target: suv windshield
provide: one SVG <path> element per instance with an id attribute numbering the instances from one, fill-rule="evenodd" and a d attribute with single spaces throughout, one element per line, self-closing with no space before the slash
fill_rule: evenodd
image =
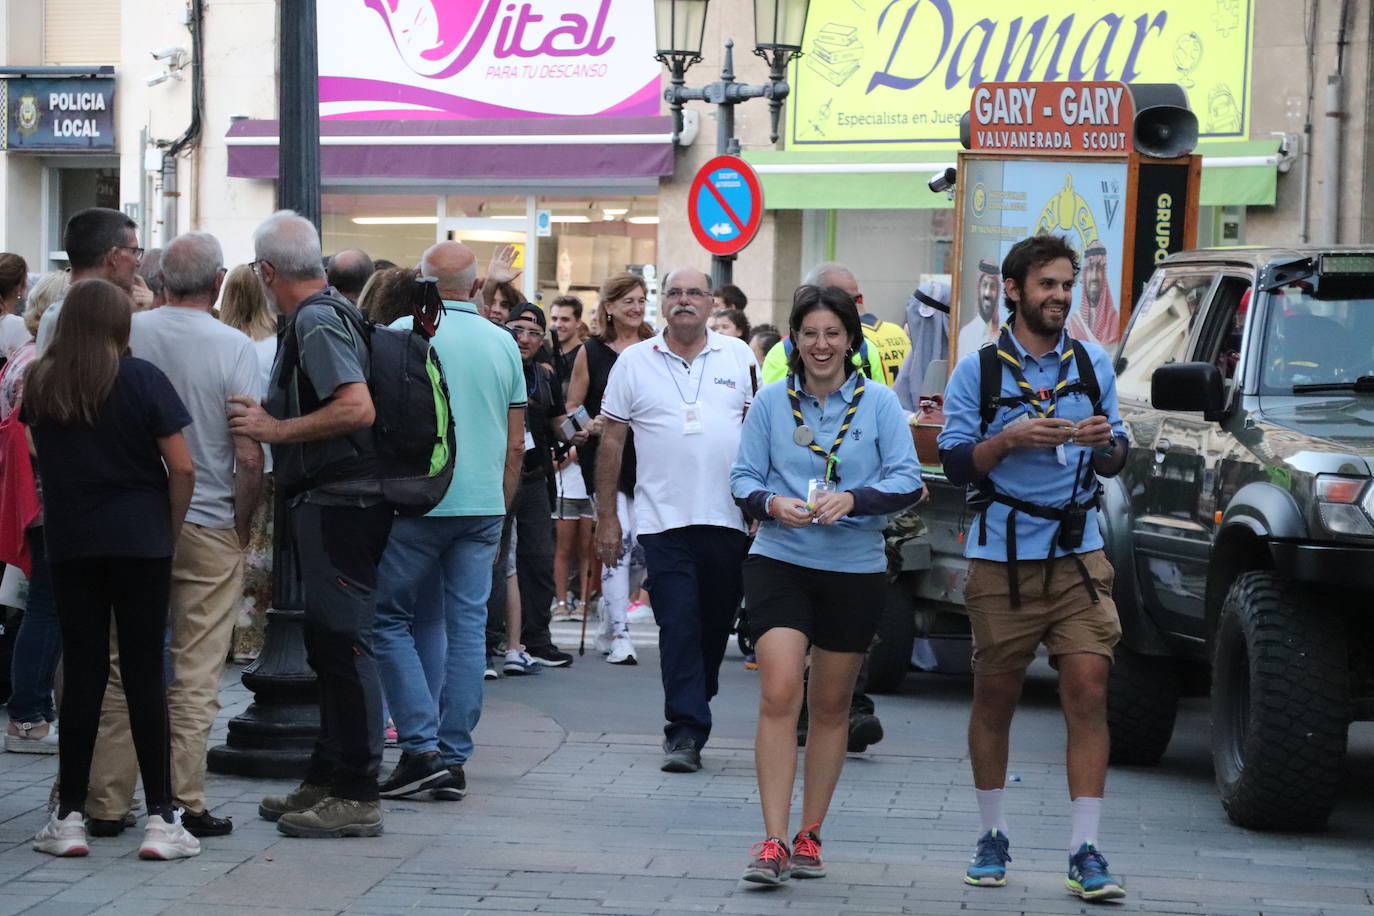
<path id="1" fill-rule="evenodd" d="M 1311 391 L 1353 389 L 1361 377 L 1374 377 L 1374 290 L 1367 297 L 1335 300 L 1315 298 L 1305 282 L 1270 292 L 1261 384 L 1262 393 L 1289 394 Z M 1374 378 L 1357 386 L 1360 390 L 1374 390 Z"/>

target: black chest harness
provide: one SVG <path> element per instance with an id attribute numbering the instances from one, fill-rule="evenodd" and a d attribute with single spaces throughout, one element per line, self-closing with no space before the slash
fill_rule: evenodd
<path id="1" fill-rule="evenodd" d="M 1068 337 L 1061 357 L 1058 381 L 1053 389 L 1034 389 L 1026 380 L 1008 329 L 1004 327 L 998 341 L 985 343 L 979 350 L 980 376 L 980 436 L 984 436 L 1001 408 L 1025 405 L 1036 418 L 1054 417 L 1059 397 L 1080 392 L 1089 398 L 1094 414 L 1106 416 L 1101 404 L 1101 390 L 1089 355 L 1080 342 Z M 968 487 L 966 503 L 978 516 L 980 547 L 987 544 L 987 511 L 993 502 L 1007 505 L 1006 540 L 1009 596 L 1012 608 L 1021 606 L 1015 518 L 1020 513 L 1058 523 L 1045 567 L 1044 587 L 1048 588 L 1057 547 L 1064 550 L 1075 563 L 1094 604 L 1099 603 L 1099 595 L 1080 556 L 1075 551 L 1082 544 L 1088 512 L 1100 504 L 1101 487 L 1092 468 L 1081 452 L 1074 476 L 1074 487 L 1069 504 L 1061 507 L 1041 506 L 998 491 L 989 477 Z M 1001 395 L 1004 366 L 1017 385 L 1017 395 Z M 1068 382 L 1068 369 L 1071 362 L 1077 367 L 1077 379 Z M 1087 497 L 1079 501 L 1080 491 Z"/>

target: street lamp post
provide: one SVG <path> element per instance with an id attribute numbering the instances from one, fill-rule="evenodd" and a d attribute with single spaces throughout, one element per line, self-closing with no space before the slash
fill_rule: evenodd
<path id="1" fill-rule="evenodd" d="M 308 663 L 304 643 L 304 596 L 294 551 L 285 502 L 278 491 L 274 505 L 272 607 L 268 609 L 264 643 L 257 659 L 244 670 L 241 682 L 254 693 L 254 702 L 242 713 L 229 720 L 227 742 L 208 751 L 208 768 L 213 772 L 262 778 L 298 778 L 304 773 L 320 729 L 316 677 Z M 316 10 L 316 0 L 280 0 L 279 164 L 277 206 L 295 211 L 320 227 L 321 219 Z"/>
<path id="2" fill-rule="evenodd" d="M 686 87 L 686 71 L 694 64 L 700 62 L 708 0 L 655 0 L 658 51 L 655 57 L 668 67 L 671 84 L 663 96 L 672 108 L 675 139 L 683 128 L 683 105 L 689 101 L 704 101 L 717 106 L 717 155 L 740 153 L 740 143 L 734 135 L 734 107 L 753 98 L 769 99 L 771 125 L 770 138 L 774 144 L 778 141 L 782 104 L 791 91 L 785 75 L 788 62 L 800 55 L 810 0 L 754 0 L 756 43 L 754 52 L 769 64 L 769 80 L 761 85 L 736 82 L 733 70 L 733 39 L 725 40 L 725 56 L 720 79 L 699 89 Z M 715 287 L 731 282 L 734 255 L 713 256 L 712 281 Z"/>

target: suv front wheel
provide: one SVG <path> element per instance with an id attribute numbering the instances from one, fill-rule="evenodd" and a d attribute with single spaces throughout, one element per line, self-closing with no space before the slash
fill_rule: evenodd
<path id="1" fill-rule="evenodd" d="M 1211 698 L 1213 763 L 1223 806 L 1234 824 L 1253 829 L 1311 829 L 1321 827 L 1329 816 L 1340 784 L 1349 720 L 1349 678 L 1342 617 L 1323 608 L 1291 582 L 1272 572 L 1260 571 L 1239 575 L 1227 594 L 1214 636 Z"/>

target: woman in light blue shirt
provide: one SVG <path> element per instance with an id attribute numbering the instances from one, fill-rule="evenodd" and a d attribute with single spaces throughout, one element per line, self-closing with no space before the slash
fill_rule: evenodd
<path id="1" fill-rule="evenodd" d="M 859 667 L 873 637 L 884 602 L 886 565 L 883 532 L 887 516 L 917 502 L 923 485 L 908 425 L 893 390 L 854 371 L 863 332 L 854 300 L 838 288 L 803 286 L 796 291 L 789 327 L 794 346 L 786 379 L 761 388 L 747 416 L 731 480 L 733 494 L 750 516 L 762 522 L 744 567 L 745 600 L 762 682 L 755 756 L 767 839 L 750 850 L 753 859 L 743 879 L 762 884 L 824 876 L 818 835 L 846 755 L 849 703 Z M 810 718 L 806 755 L 802 826 L 789 849 L 786 840 L 796 764 L 796 725 L 805 688 Z M 809 686 L 802 685 L 808 647 L 812 650 Z"/>

